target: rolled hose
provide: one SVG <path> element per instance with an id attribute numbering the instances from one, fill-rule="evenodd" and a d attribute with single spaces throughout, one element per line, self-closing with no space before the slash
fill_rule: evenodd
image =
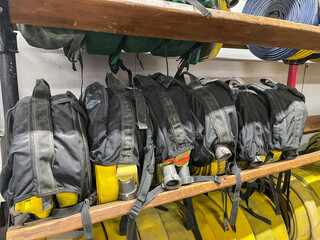
<path id="1" fill-rule="evenodd" d="M 294 22 L 317 26 L 319 21 L 318 12 L 318 0 L 248 0 L 245 5 L 243 9 L 243 13 L 258 16 L 277 18 Z M 263 47 L 252 45 L 247 46 L 251 52 L 257 57 L 264 60 L 295 60 L 303 58 L 309 56 L 316 51 L 284 48 L 274 47 Z"/>

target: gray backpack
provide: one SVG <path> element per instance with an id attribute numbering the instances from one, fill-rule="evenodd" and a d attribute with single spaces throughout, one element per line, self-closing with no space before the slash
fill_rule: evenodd
<path id="1" fill-rule="evenodd" d="M 90 216 L 88 211 L 90 206 L 94 201 L 94 197 L 90 197 L 92 180 L 86 136 L 86 115 L 75 96 L 69 92 L 51 97 L 49 85 L 44 79 L 37 80 L 32 96 L 23 98 L 7 113 L 4 164 L 0 177 L 0 187 L 1 193 L 10 206 L 15 205 L 15 210 L 26 214 L 26 216 L 43 218 L 49 215 L 58 218 L 81 212 L 86 238 L 90 239 L 92 233 Z"/>

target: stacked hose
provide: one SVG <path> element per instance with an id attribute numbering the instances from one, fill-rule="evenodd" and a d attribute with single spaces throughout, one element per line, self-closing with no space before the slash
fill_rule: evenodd
<path id="1" fill-rule="evenodd" d="M 268 17 L 281 19 L 304 24 L 313 25 L 317 26 L 319 21 L 318 16 L 318 0 L 248 0 L 244 6 L 243 13 L 258 16 Z M 295 60 L 307 57 L 316 51 L 284 48 L 274 47 L 266 47 L 250 45 L 248 47 L 253 54 L 257 57 L 264 60 Z M 277 34 L 282 34 L 280 33 L 274 33 Z"/>

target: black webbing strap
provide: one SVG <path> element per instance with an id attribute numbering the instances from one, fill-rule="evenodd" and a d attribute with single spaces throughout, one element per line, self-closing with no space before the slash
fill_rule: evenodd
<path id="1" fill-rule="evenodd" d="M 246 188 L 246 192 L 245 193 L 241 195 L 241 199 L 245 201 L 248 209 L 249 213 L 256 218 L 264 222 L 269 225 L 273 224 L 272 223 L 270 220 L 254 212 L 252 208 L 249 207 L 249 199 L 250 197 L 258 187 L 256 182 L 247 182 Z"/>
<path id="2" fill-rule="evenodd" d="M 286 195 L 287 203 L 287 207 L 288 211 L 291 211 L 291 209 L 289 205 L 290 203 L 290 186 L 291 174 L 291 170 L 288 170 L 284 172 L 285 176 L 284 177 L 283 186 L 280 190 L 279 193 L 284 194 Z M 279 182 L 279 177 L 278 180 Z"/>
<path id="3" fill-rule="evenodd" d="M 274 153 L 270 152 L 269 151 L 264 162 L 263 163 L 263 164 L 267 164 L 274 156 Z"/>
<path id="4" fill-rule="evenodd" d="M 94 240 L 93 236 L 93 232 L 91 219 L 89 210 L 90 208 L 91 203 L 89 203 L 93 201 L 93 198 L 90 197 L 89 199 L 85 199 L 84 201 L 72 206 L 64 208 L 54 208 L 52 211 L 52 217 L 56 219 L 66 217 L 80 212 L 84 231 L 85 239 L 88 240 Z"/>
<path id="5" fill-rule="evenodd" d="M 275 208 L 276 215 L 280 215 L 281 213 L 279 203 L 278 194 L 275 188 L 274 184 L 273 175 L 269 175 L 269 183 L 271 191 L 273 197 L 273 201 L 275 205 L 276 210 Z"/>
<path id="6" fill-rule="evenodd" d="M 148 201 L 148 197 L 150 193 L 149 190 L 151 185 L 154 172 L 155 165 L 154 152 L 154 145 L 152 139 L 152 132 L 151 128 L 146 130 L 147 140 L 145 150 L 144 162 L 143 166 L 141 179 L 139 188 L 137 194 L 137 198 L 135 202 L 131 208 L 127 216 L 127 228 L 126 233 L 127 231 L 126 239 L 131 240 L 135 237 L 135 220 L 144 206 L 146 206 L 152 199 Z"/>
<path id="7" fill-rule="evenodd" d="M 122 60 L 120 58 L 118 61 L 118 65 L 123 71 L 127 72 L 128 76 L 129 86 L 133 87 L 133 81 L 132 74 L 131 70 L 130 70 L 124 65 Z"/>
<path id="8" fill-rule="evenodd" d="M 230 136 L 232 136 L 231 128 L 229 124 L 226 124 L 228 121 L 227 115 L 225 111 L 216 111 L 222 108 L 221 107 L 215 96 L 203 86 L 198 78 L 188 72 L 183 72 L 183 74 L 187 74 L 190 78 L 190 84 L 189 84 L 192 89 L 194 93 L 201 103 L 210 119 L 210 123 L 211 127 L 215 132 L 217 136 L 217 143 L 224 143 L 231 142 Z M 219 115 L 219 117 L 216 116 Z"/>
<path id="9" fill-rule="evenodd" d="M 225 188 L 221 190 L 222 203 L 223 209 L 223 224 L 224 230 L 225 232 L 229 230 L 228 218 L 227 207 L 227 192 L 226 188 Z"/>
<path id="10" fill-rule="evenodd" d="M 219 184 L 221 183 L 221 178 L 219 176 L 215 175 L 213 176 L 192 176 L 193 182 L 194 183 L 198 182 L 202 182 L 213 181 Z"/>
<path id="11" fill-rule="evenodd" d="M 236 179 L 236 184 L 234 190 L 233 196 L 233 200 L 232 207 L 230 215 L 230 224 L 231 226 L 235 226 L 236 221 L 238 212 L 239 204 L 240 193 L 241 187 L 241 174 L 240 176 L 241 171 L 239 167 L 234 163 L 228 163 L 226 170 L 226 173 L 235 175 Z"/>
<path id="12" fill-rule="evenodd" d="M 30 137 L 30 147 L 31 153 L 34 157 L 33 165 L 35 169 L 34 173 L 35 175 L 36 191 L 39 196 L 47 196 L 56 193 L 57 187 L 51 167 L 55 158 L 54 147 L 53 128 L 51 120 L 50 96 L 50 88 L 48 84 L 45 80 L 41 79 L 36 82 L 30 102 L 31 106 Z M 44 210 L 47 209 L 45 206 L 52 203 L 50 197 L 48 202 L 42 201 Z"/>
<path id="13" fill-rule="evenodd" d="M 185 150 L 185 151 L 189 150 L 188 141 L 186 134 L 181 122 L 180 118 L 172 101 L 167 91 L 154 80 L 150 77 L 140 76 L 142 75 L 136 75 L 135 78 L 142 86 L 150 91 L 154 91 L 157 96 L 156 98 L 152 99 L 152 101 L 159 101 L 165 114 L 167 119 L 170 126 L 171 132 L 174 137 L 175 142 L 177 147 L 177 151 L 181 152 Z"/>
<path id="14" fill-rule="evenodd" d="M 183 80 L 181 79 L 183 76 L 181 74 L 184 69 L 185 68 L 189 69 L 189 64 L 191 63 L 195 63 L 197 62 L 193 60 L 196 59 L 196 58 L 200 49 L 201 49 L 201 43 L 199 42 L 197 42 L 194 46 L 191 54 L 189 53 L 181 57 L 181 59 L 180 63 L 178 67 L 178 69 L 174 77 L 176 79 Z"/>
<path id="15" fill-rule="evenodd" d="M 145 99 L 140 89 L 134 88 L 132 88 L 132 90 L 135 100 L 136 115 L 137 119 L 137 124 L 140 130 L 143 130 L 148 128 L 147 123 L 147 113 Z"/>
<path id="16" fill-rule="evenodd" d="M 77 60 L 77 55 L 80 54 L 80 49 L 82 45 L 82 43 L 85 37 L 85 32 L 81 31 L 77 31 L 77 32 L 74 38 L 73 39 L 71 44 L 65 55 L 66 55 L 70 62 L 75 63 Z"/>
<path id="17" fill-rule="evenodd" d="M 119 162 L 122 164 L 128 164 L 132 163 L 132 157 L 134 149 L 134 136 L 135 124 L 134 107 L 132 103 L 126 95 L 127 91 L 120 81 L 115 78 L 111 73 L 107 73 L 106 80 L 106 84 L 111 90 L 118 98 L 120 102 L 121 118 L 121 144 Z"/>
<path id="18" fill-rule="evenodd" d="M 195 236 L 196 240 L 202 240 L 202 238 L 197 221 L 194 211 L 193 205 L 192 198 L 183 199 L 184 206 L 187 208 L 183 208 L 185 217 L 187 231 L 192 229 Z"/>
<path id="19" fill-rule="evenodd" d="M 206 9 L 199 1 L 195 0 L 186 0 L 186 1 L 197 9 L 208 19 L 212 16 L 211 12 Z"/>
<path id="20" fill-rule="evenodd" d="M 122 215 L 119 226 L 119 230 L 120 236 L 126 236 L 127 227 L 128 223 L 128 217 L 129 216 L 125 215 L 123 217 Z M 132 240 L 137 240 L 136 227 L 135 225 L 134 228 L 134 232 L 133 230 Z"/>
<path id="21" fill-rule="evenodd" d="M 258 190 L 259 193 L 264 193 L 265 191 L 265 179 L 266 178 L 262 177 L 260 179 L 261 182 L 260 187 Z"/>

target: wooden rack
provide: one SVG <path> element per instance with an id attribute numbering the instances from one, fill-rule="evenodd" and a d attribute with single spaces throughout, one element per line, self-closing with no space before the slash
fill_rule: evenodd
<path id="1" fill-rule="evenodd" d="M 207 19 L 191 5 L 182 4 L 159 0 L 74 0 L 9 0 L 10 23 L 19 23 L 54 27 L 131 35 L 205 42 L 222 42 L 236 47 L 251 44 L 263 46 L 282 47 L 302 49 L 320 50 L 320 28 L 308 25 L 295 23 L 277 19 L 273 19 L 211 9 L 212 17 Z M 24 226 L 18 226 L 10 227 L 7 233 L 7 239 L 17 240 L 22 239 L 38 239 L 81 228 L 82 224 L 80 213 L 61 219 L 46 218 L 29 223 Z M 222 176 L 222 183 L 207 182 L 194 184 L 182 187 L 176 190 L 164 192 L 155 198 L 146 208 L 149 208 L 196 195 L 234 185 L 235 181 L 235 176 Z M 241 172 L 242 182 L 251 180 L 297 167 L 320 161 L 320 151 L 301 156 L 293 160 L 269 164 L 255 169 L 248 170 Z M 92 222 L 95 223 L 127 214 L 134 201 L 119 201 L 93 206 L 90 210 Z M 304 133 L 312 133 L 320 130 L 320 116 L 310 116 Z M 2 93 L 6 93 L 5 87 L 17 79 L 13 80 L 9 78 L 2 82 Z M 17 86 L 10 90 L 8 98 L 17 92 Z M 3 3 L 7 0 L 0 0 L 0 18 L 3 11 Z M 13 106 L 14 101 L 8 101 L 7 109 Z M 2 26 L 0 20 L 0 31 Z"/>

